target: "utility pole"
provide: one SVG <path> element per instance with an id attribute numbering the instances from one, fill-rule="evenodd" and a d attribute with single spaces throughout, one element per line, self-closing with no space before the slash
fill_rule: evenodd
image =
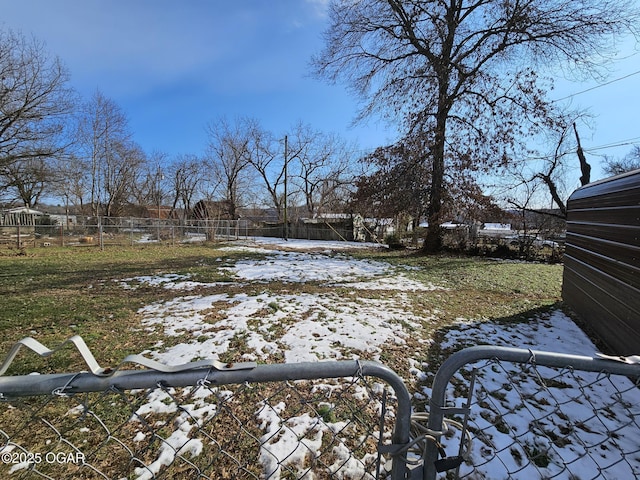
<path id="1" fill-rule="evenodd" d="M 288 239 L 288 229 L 287 206 L 287 191 L 288 169 L 288 136 L 285 135 L 284 140 L 284 213 L 283 217 L 284 223 L 284 238 L 286 242 Z"/>
<path id="2" fill-rule="evenodd" d="M 161 192 L 161 181 L 165 179 L 160 166 L 158 163 L 157 169 L 156 180 L 156 184 L 157 206 L 158 210 L 157 211 L 158 218 L 157 219 L 157 240 L 159 244 L 161 241 L 161 233 L 160 229 L 161 225 L 160 221 L 161 219 L 161 201 L 162 197 Z"/>

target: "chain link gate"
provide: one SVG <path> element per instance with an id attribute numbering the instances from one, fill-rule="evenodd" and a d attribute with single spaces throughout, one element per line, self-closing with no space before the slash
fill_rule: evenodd
<path id="1" fill-rule="evenodd" d="M 481 346 L 464 349 L 453 354 L 442 364 L 434 380 L 428 411 L 418 428 L 424 439 L 424 479 L 447 478 L 489 479 L 494 478 L 525 479 L 558 479 L 577 480 L 640 477 L 640 364 L 632 363 L 635 358 L 606 359 L 502 347 Z"/>
<path id="2" fill-rule="evenodd" d="M 453 354 L 442 365 L 434 380 L 428 413 L 412 412 L 411 398 L 402 380 L 391 370 L 376 362 L 350 361 L 260 365 L 253 363 L 227 364 L 205 361 L 170 367 L 136 355 L 124 359 L 146 369 L 109 371 L 99 367 L 79 337 L 74 342 L 92 372 L 0 377 L 0 474 L 2 478 L 93 479 L 344 479 L 469 478 L 556 478 L 561 479 L 631 478 L 640 476 L 640 365 L 589 357 L 498 347 L 472 347 Z M 53 353 L 34 341 L 29 346 L 43 356 Z M 3 374 L 18 350 L 12 350 L 0 370 Z"/>
<path id="3" fill-rule="evenodd" d="M 409 435 L 411 408 L 410 397 L 403 382 L 393 371 L 375 362 L 351 361 L 261 365 L 246 363 L 191 368 L 190 364 L 158 370 L 119 370 L 114 373 L 100 369 L 89 354 L 85 358 L 93 373 L 14 376 L 0 376 L 0 391 L 3 402 L 0 418 L 0 474 L 1 478 L 104 479 L 271 479 L 402 479 L 408 474 L 405 459 Z"/>

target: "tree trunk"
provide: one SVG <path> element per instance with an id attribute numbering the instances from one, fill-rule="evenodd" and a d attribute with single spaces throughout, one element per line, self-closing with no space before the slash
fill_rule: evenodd
<path id="1" fill-rule="evenodd" d="M 579 159 L 581 171 L 582 174 L 580 178 L 581 184 L 583 186 L 590 183 L 590 178 L 591 166 L 587 161 L 581 146 L 580 140 L 575 122 L 573 126 L 577 143 L 577 154 Z"/>
<path id="2" fill-rule="evenodd" d="M 433 145 L 430 150 L 432 158 L 432 174 L 428 210 L 428 225 L 426 237 L 424 242 L 423 249 L 426 253 L 435 253 L 441 250 L 443 245 L 442 230 L 441 226 L 442 222 L 441 213 L 443 201 L 445 158 L 445 140 L 446 125 L 449 112 L 447 107 L 446 90 L 443 86 L 440 101 L 436 122 L 436 126 Z"/>

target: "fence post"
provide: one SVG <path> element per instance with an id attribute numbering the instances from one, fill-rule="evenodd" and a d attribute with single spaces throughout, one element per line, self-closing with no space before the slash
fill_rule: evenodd
<path id="1" fill-rule="evenodd" d="M 101 219 L 101 217 L 98 217 L 98 221 L 99 223 L 98 227 L 98 231 L 100 250 L 103 252 L 104 248 L 103 227 Z"/>

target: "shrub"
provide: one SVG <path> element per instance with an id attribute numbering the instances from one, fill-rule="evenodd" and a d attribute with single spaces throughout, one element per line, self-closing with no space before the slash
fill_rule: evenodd
<path id="1" fill-rule="evenodd" d="M 395 234 L 390 234 L 385 237 L 385 242 L 389 247 L 390 248 L 395 249 L 399 249 L 403 248 L 403 245 L 401 240 L 399 236 Z"/>

